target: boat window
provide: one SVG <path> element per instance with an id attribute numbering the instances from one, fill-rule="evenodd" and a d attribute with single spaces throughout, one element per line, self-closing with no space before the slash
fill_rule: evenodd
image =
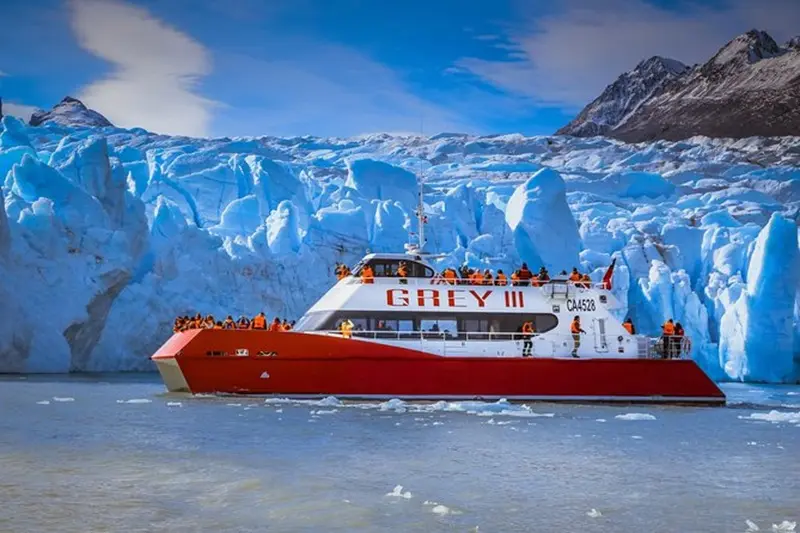
<path id="1" fill-rule="evenodd" d="M 397 277 L 397 272 L 402 259 L 373 259 L 368 263 L 372 268 L 375 277 Z M 430 278 L 434 276 L 434 272 L 432 269 L 414 261 L 405 259 L 408 271 L 408 277 L 417 278 L 417 277 L 426 278 Z"/>
<path id="2" fill-rule="evenodd" d="M 419 330 L 423 332 L 423 337 L 428 338 L 436 338 L 444 336 L 449 338 L 453 338 L 457 335 L 458 329 L 457 325 L 458 323 L 456 317 L 435 317 L 437 318 L 423 319 L 419 320 Z"/>

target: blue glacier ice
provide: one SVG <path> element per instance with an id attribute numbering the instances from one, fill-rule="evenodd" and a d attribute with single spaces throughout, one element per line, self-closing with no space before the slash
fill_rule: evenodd
<path id="1" fill-rule="evenodd" d="M 198 139 L 157 135 L 144 131 L 51 124 L 33 128 L 9 116 L 0 122 L 0 181 L 3 197 L 0 226 L 0 371 L 151 370 L 149 355 L 166 339 L 174 315 L 201 312 L 218 315 L 263 312 L 296 319 L 333 283 L 335 262 L 354 263 L 368 251 L 401 251 L 416 228 L 417 177 L 425 179 L 426 249 L 437 254 L 436 265 L 512 269 L 522 261 L 556 271 L 578 267 L 599 281 L 611 259 L 617 259 L 613 291 L 623 307 L 615 314 L 632 317 L 641 333 L 656 335 L 665 318 L 681 320 L 692 339 L 692 355 L 714 378 L 779 382 L 800 380 L 800 291 L 797 218 L 800 211 L 800 138 L 723 140 L 696 137 L 685 141 L 630 145 L 609 139 L 442 134 L 431 137 L 379 134 L 348 139 L 311 137 Z"/>

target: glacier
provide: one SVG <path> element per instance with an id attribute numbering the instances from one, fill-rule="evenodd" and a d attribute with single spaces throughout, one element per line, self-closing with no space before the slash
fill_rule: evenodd
<path id="1" fill-rule="evenodd" d="M 628 144 L 605 138 L 444 135 L 431 136 L 376 134 L 352 138 L 276 137 L 200 139 L 53 121 L 34 127 L 6 115 L 0 124 L 0 182 L 4 199 L 0 213 L 0 372 L 153 371 L 149 356 L 170 334 L 174 316 L 199 312 L 217 315 L 267 313 L 295 320 L 333 284 L 335 263 L 353 264 L 368 251 L 401 251 L 416 228 L 416 176 L 424 178 L 427 250 L 437 253 L 436 266 L 514 269 L 522 261 L 556 271 L 577 267 L 599 281 L 612 258 L 617 260 L 613 291 L 624 307 L 617 314 L 632 317 L 641 333 L 656 335 L 665 318 L 681 320 L 692 339 L 692 355 L 714 379 L 796 383 L 800 378 L 800 253 L 797 248 L 800 201 L 800 138 L 723 140 L 698 137 L 682 141 Z"/>

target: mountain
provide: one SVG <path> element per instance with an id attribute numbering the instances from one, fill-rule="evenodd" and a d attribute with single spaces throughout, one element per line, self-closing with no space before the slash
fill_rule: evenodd
<path id="1" fill-rule="evenodd" d="M 69 127 L 113 127 L 113 124 L 101 114 L 93 110 L 86 107 L 80 100 L 67 96 L 50 111 L 38 110 L 32 114 L 30 121 L 30 126 L 38 126 L 48 123 L 54 123 L 60 126 Z"/>
<path id="2" fill-rule="evenodd" d="M 592 102 L 570 123 L 559 130 L 557 134 L 580 136 L 604 135 L 617 126 L 624 122 L 646 101 L 663 89 L 665 85 L 686 73 L 690 67 L 674 60 L 656 56 L 642 62 L 632 70 L 622 75 L 612 84 L 607 87 L 599 97 Z"/>
<path id="3" fill-rule="evenodd" d="M 660 58 L 651 59 L 621 77 L 558 133 L 578 136 L 605 135 L 630 142 L 638 142 L 657 139 L 678 140 L 696 136 L 740 138 L 755 136 L 777 136 L 800 135 L 800 38 L 792 39 L 782 48 L 765 31 L 751 30 L 729 42 L 704 64 L 678 72 L 673 68 L 671 77 L 662 72 L 660 82 L 656 72 L 647 84 L 641 67 L 649 62 L 661 62 Z M 611 111 L 631 109 L 627 114 Z M 652 92 L 642 90 L 652 86 Z"/>

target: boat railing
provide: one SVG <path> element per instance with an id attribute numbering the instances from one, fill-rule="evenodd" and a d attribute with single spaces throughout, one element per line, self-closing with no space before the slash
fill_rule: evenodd
<path id="1" fill-rule="evenodd" d="M 395 286 L 399 285 L 420 286 L 428 287 L 432 285 L 472 287 L 524 287 L 549 288 L 556 292 L 558 287 L 563 287 L 565 292 L 569 289 L 608 289 L 608 284 L 601 282 L 580 282 L 559 279 L 544 281 L 517 281 L 513 282 L 509 281 L 504 284 L 500 284 L 495 281 L 483 283 L 475 283 L 470 280 L 460 278 L 448 280 L 440 276 L 435 276 L 430 278 L 416 277 L 378 276 L 365 280 L 357 276 L 348 276 L 339 281 L 348 285 L 390 285 Z"/>

